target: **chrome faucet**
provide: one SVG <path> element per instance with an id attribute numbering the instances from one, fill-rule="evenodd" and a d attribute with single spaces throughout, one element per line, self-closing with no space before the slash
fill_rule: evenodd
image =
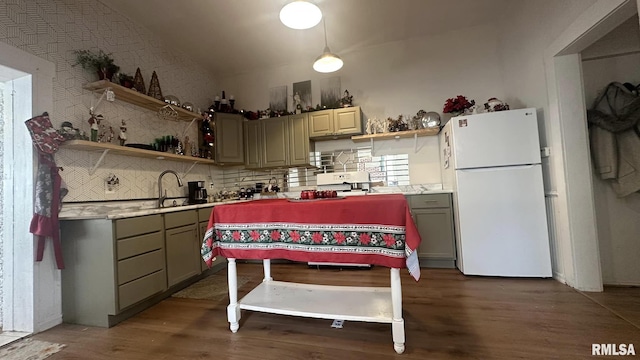
<path id="1" fill-rule="evenodd" d="M 158 180 L 159 195 L 158 200 L 158 208 L 160 208 L 164 207 L 164 202 L 167 197 L 166 194 L 166 190 L 165 190 L 163 195 L 162 183 L 162 179 L 165 174 L 170 173 L 174 174 L 177 180 L 179 188 L 183 186 L 183 182 L 178 173 L 173 170 L 165 170 L 159 175 Z"/>

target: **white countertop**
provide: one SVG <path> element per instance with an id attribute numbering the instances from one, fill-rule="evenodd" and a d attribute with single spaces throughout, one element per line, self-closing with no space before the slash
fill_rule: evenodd
<path id="1" fill-rule="evenodd" d="M 117 201 L 74 203 L 64 203 L 59 216 L 60 221 L 61 220 L 106 219 L 111 220 L 156 214 L 197 209 L 211 207 L 218 205 L 250 201 L 252 200 L 235 200 L 191 205 L 175 206 L 170 206 L 162 208 L 156 208 L 156 200 L 146 200 L 144 201 Z M 374 187 L 367 195 L 393 194 L 392 193 L 407 195 L 426 194 L 451 193 L 451 190 L 442 190 L 441 184 L 426 184 L 424 185 L 415 185 L 384 187 Z M 300 191 L 295 192 L 278 193 L 278 198 L 295 198 L 299 197 Z M 171 201 L 167 199 L 167 204 Z M 183 201 L 179 199 L 179 204 Z"/>

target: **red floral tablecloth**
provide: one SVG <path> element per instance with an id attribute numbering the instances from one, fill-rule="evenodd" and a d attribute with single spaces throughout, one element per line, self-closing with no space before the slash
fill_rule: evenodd
<path id="1" fill-rule="evenodd" d="M 295 261 L 331 262 L 360 264 L 364 263 L 397 268 L 407 267 L 414 278 L 418 281 L 420 272 L 416 250 L 422 241 L 413 221 L 405 197 L 397 194 L 384 195 L 372 195 L 303 202 L 292 202 L 286 199 L 270 199 L 214 206 L 201 249 L 202 258 L 210 266 L 215 256 L 220 255 L 228 258 L 247 259 L 287 259 Z"/>

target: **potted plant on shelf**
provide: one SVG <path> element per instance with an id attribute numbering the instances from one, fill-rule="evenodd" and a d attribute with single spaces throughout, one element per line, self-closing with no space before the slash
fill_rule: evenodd
<path id="1" fill-rule="evenodd" d="M 124 73 L 119 73 L 119 81 L 121 85 L 125 87 L 130 89 L 133 88 L 134 82 L 134 77 L 130 75 L 128 75 Z"/>
<path id="2" fill-rule="evenodd" d="M 81 65 L 85 70 L 96 71 L 100 80 L 105 79 L 111 81 L 114 74 L 119 71 L 119 66 L 115 65 L 114 60 L 109 52 L 108 54 L 99 49 L 97 53 L 90 50 L 75 50 L 74 53 L 76 56 L 76 63 L 72 66 Z"/>

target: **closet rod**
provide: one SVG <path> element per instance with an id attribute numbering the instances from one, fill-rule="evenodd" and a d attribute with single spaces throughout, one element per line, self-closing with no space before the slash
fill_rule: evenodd
<path id="1" fill-rule="evenodd" d="M 585 62 L 588 61 L 599 60 L 601 59 L 612 58 L 630 55 L 636 54 L 640 54 L 640 50 L 634 50 L 636 51 L 631 51 L 617 54 L 607 55 L 598 56 L 590 58 L 584 58 L 581 60 Z"/>

